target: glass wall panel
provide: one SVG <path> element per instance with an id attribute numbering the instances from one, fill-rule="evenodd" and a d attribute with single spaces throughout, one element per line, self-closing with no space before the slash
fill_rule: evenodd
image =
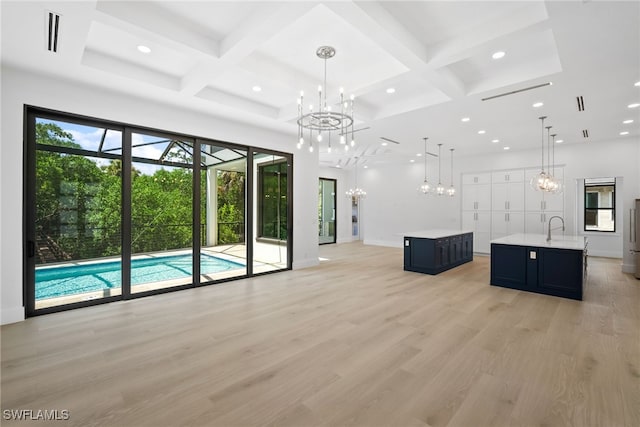
<path id="1" fill-rule="evenodd" d="M 140 133 L 132 133 L 131 202 L 131 294 L 178 286 L 192 284 L 193 232 L 193 142 Z"/>
<path id="2" fill-rule="evenodd" d="M 122 166 L 121 160 L 122 135 L 119 131 L 67 122 L 35 118 L 35 192 L 34 199 L 35 239 L 33 247 L 35 262 L 35 310 L 113 296 L 121 294 L 121 208 Z M 108 147 L 112 152 L 104 151 Z"/>
<path id="3" fill-rule="evenodd" d="M 246 150 L 224 147 L 208 142 L 201 142 L 201 211 L 200 215 L 201 231 L 200 283 L 205 283 L 232 277 L 247 275 L 246 216 L 246 190 L 247 154 Z"/>
<path id="4" fill-rule="evenodd" d="M 254 189 L 254 214 L 253 273 L 259 273 L 287 268 L 288 262 L 288 212 L 289 203 L 288 196 L 290 163 L 284 156 L 259 152 L 254 152 L 253 159 Z"/>
<path id="5" fill-rule="evenodd" d="M 318 212 L 319 238 L 319 244 L 336 243 L 336 180 L 332 179 L 320 178 L 319 180 L 318 201 L 319 199 Z"/>

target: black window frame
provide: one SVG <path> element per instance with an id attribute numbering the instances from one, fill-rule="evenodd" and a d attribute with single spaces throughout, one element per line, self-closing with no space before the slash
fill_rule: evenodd
<path id="1" fill-rule="evenodd" d="M 615 233 L 617 228 L 616 213 L 616 189 L 617 183 L 615 178 L 610 179 L 594 180 L 588 183 L 589 179 L 585 179 L 583 191 L 583 229 L 585 232 L 604 233 Z M 594 193 L 587 190 L 596 187 L 612 187 L 612 200 L 611 207 L 588 207 L 588 195 Z M 613 230 L 600 230 L 587 228 L 589 222 L 587 217 L 598 217 L 600 211 L 610 211 L 611 216 L 613 219 Z"/>
<path id="2" fill-rule="evenodd" d="M 258 204 L 257 215 L 257 234 L 256 238 L 262 241 L 278 242 L 279 243 L 287 241 L 286 237 L 278 239 L 277 237 L 264 235 L 264 214 L 265 206 L 264 199 L 265 172 L 266 168 L 275 166 L 277 165 L 280 170 L 280 175 L 284 174 L 286 184 L 289 182 L 287 158 L 283 158 L 273 162 L 267 162 L 257 165 L 258 178 L 257 181 L 257 200 Z M 290 220 L 288 212 L 285 208 L 287 225 Z M 285 193 L 287 196 L 287 204 L 289 204 L 289 195 L 286 191 L 287 186 L 285 184 Z"/>

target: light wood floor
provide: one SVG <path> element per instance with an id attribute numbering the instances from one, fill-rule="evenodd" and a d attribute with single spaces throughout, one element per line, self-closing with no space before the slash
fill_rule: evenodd
<path id="1" fill-rule="evenodd" d="M 402 271 L 402 250 L 349 243 L 321 247 L 321 256 L 329 259 L 319 266 L 197 289 L 38 317 L 2 328 L 2 409 L 67 409 L 71 420 L 51 425 L 100 426 L 262 425 L 279 426 L 350 425 L 373 426 L 640 426 L 640 281 L 621 273 L 619 260 L 591 258 L 584 302 L 580 302 L 489 286 L 489 260 L 486 256 L 435 277 Z M 2 420 L 2 425 L 28 425 Z"/>

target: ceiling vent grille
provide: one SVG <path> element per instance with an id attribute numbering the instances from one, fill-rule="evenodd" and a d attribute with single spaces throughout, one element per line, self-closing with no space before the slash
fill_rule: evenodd
<path id="1" fill-rule="evenodd" d="M 46 46 L 47 50 L 53 53 L 58 53 L 58 43 L 59 39 L 60 23 L 61 15 L 54 12 L 48 11 L 45 16 L 46 21 L 45 25 L 46 25 L 45 31 L 47 35 L 47 42 Z"/>
<path id="2" fill-rule="evenodd" d="M 585 138 L 589 138 L 589 133 L 587 129 L 583 130 L 582 131 L 583 137 Z"/>
<path id="3" fill-rule="evenodd" d="M 578 96 L 577 98 L 576 96 L 578 111 L 583 111 L 585 110 L 583 96 Z"/>
<path id="4" fill-rule="evenodd" d="M 500 94 L 480 99 L 483 101 L 485 101 L 501 97 L 518 93 L 526 91 L 543 87 L 552 85 L 552 82 L 548 82 L 546 83 L 540 84 L 529 87 L 523 88 Z"/>

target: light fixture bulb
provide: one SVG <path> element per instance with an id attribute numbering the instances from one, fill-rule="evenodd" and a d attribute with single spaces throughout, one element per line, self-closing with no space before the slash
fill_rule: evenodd
<path id="1" fill-rule="evenodd" d="M 451 197 L 455 196 L 456 190 L 454 186 L 452 184 L 447 190 L 447 195 Z"/>
<path id="2" fill-rule="evenodd" d="M 300 145 L 304 144 L 304 139 L 302 136 L 299 140 L 299 143 Z"/>
<path id="3" fill-rule="evenodd" d="M 310 145 L 309 148 L 309 152 L 312 153 L 313 151 L 314 150 L 312 145 Z"/>
<path id="4" fill-rule="evenodd" d="M 317 140 L 318 142 L 322 142 L 323 138 L 322 139 L 322 134 L 319 133 L 317 136 Z"/>
<path id="5" fill-rule="evenodd" d="M 351 142 L 351 146 L 354 147 L 355 146 L 355 142 L 352 138 Z"/>
<path id="6" fill-rule="evenodd" d="M 346 139 L 344 135 L 341 135 L 340 138 L 340 144 L 344 144 L 346 143 Z"/>
<path id="7" fill-rule="evenodd" d="M 297 146 L 297 149 L 301 149 L 302 145 L 303 144 L 299 143 L 295 146 Z"/>

